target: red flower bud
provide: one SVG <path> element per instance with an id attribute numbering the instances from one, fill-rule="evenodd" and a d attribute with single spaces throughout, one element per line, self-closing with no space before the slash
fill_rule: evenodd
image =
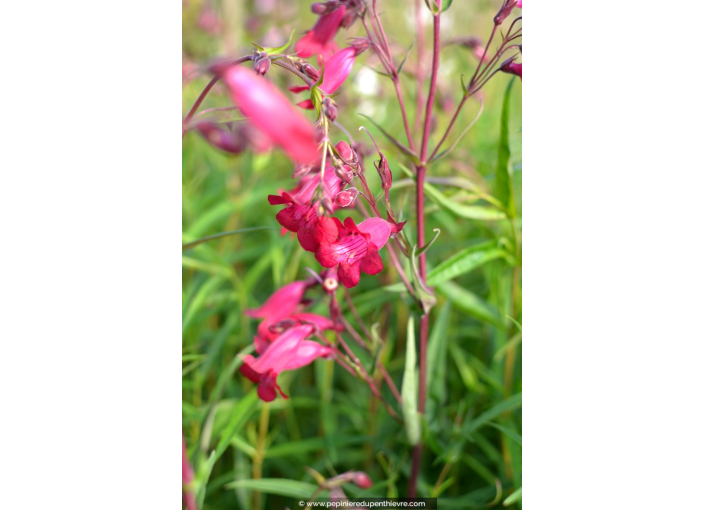
<path id="1" fill-rule="evenodd" d="M 264 56 L 257 59 L 255 64 L 254 69 L 257 73 L 263 76 L 267 73 L 271 66 L 271 60 L 266 56 Z M 266 55 L 265 52 L 261 55 Z"/>
<path id="2" fill-rule="evenodd" d="M 349 188 L 342 191 L 337 194 L 334 199 L 335 204 L 341 207 L 347 207 L 353 204 L 358 194 L 358 190 L 355 188 Z"/>
<path id="3" fill-rule="evenodd" d="M 499 25 L 503 23 L 505 19 L 509 16 L 512 10 L 517 6 L 518 2 L 517 0 L 505 0 L 500 10 L 497 14 L 494 19 L 495 25 Z"/>
<path id="4" fill-rule="evenodd" d="M 522 81 L 522 63 L 515 63 L 516 56 L 513 56 L 502 63 L 500 67 L 501 71 L 508 74 L 512 74 L 518 76 Z"/>
<path id="5" fill-rule="evenodd" d="M 310 78 L 316 81 L 316 82 L 319 80 L 320 76 L 319 72 L 315 69 L 315 67 L 310 64 L 306 63 L 304 63 L 301 70 L 305 74 Z"/>
<path id="6" fill-rule="evenodd" d="M 392 187 L 392 173 L 389 166 L 387 161 L 384 155 L 380 153 L 381 159 L 377 162 L 373 163 L 379 174 L 381 181 L 382 189 L 386 190 Z"/>
<path id="7" fill-rule="evenodd" d="M 370 41 L 366 38 L 354 38 L 350 44 L 350 46 L 355 48 L 357 51 L 357 56 L 367 50 L 370 46 Z"/>
<path id="8" fill-rule="evenodd" d="M 213 122 L 207 121 L 202 121 L 197 123 L 194 127 L 210 144 L 219 149 L 232 154 L 238 154 L 244 151 L 247 146 L 247 141 L 240 131 L 232 132 L 222 128 Z"/>
<path id="9" fill-rule="evenodd" d="M 342 181 L 347 184 L 351 183 L 355 175 L 351 172 L 346 170 L 347 166 L 335 166 L 335 175 Z"/>
<path id="10" fill-rule="evenodd" d="M 336 144 L 336 149 L 345 162 L 349 163 L 353 163 L 357 161 L 357 156 L 350 146 L 346 141 L 341 141 Z"/>
<path id="11" fill-rule="evenodd" d="M 311 12 L 317 15 L 321 15 L 325 13 L 327 9 L 327 6 L 323 3 L 315 3 L 311 5 Z"/>
<path id="12" fill-rule="evenodd" d="M 365 472 L 358 471 L 354 473 L 353 481 L 359 488 L 365 489 L 371 487 L 373 483 L 369 476 Z"/>
<path id="13" fill-rule="evenodd" d="M 323 110 L 326 117 L 333 123 L 337 117 L 337 111 L 335 103 L 327 97 L 323 101 Z"/>

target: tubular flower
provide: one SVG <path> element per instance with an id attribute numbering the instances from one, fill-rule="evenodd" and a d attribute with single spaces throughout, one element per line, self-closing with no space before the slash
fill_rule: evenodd
<path id="1" fill-rule="evenodd" d="M 296 233 L 300 244 L 305 251 L 315 252 L 323 234 L 318 227 L 318 203 L 312 203 L 315 192 L 319 186 L 321 178 L 319 172 L 306 182 L 297 194 L 293 196 L 286 191 L 280 195 L 269 195 L 268 200 L 271 205 L 289 204 L 276 215 L 277 220 L 285 229 Z M 323 199 L 333 201 L 336 195 L 340 192 L 344 185 L 340 178 L 335 174 L 333 166 L 329 166 L 325 169 L 323 192 Z"/>
<path id="2" fill-rule="evenodd" d="M 380 218 L 370 218 L 357 225 L 348 217 L 343 224 L 336 218 L 322 218 L 319 223 L 325 234 L 320 236 L 321 240 L 315 253 L 315 257 L 322 266 L 328 268 L 338 265 L 338 274 L 340 282 L 347 288 L 354 287 L 359 283 L 361 272 L 371 275 L 377 274 L 383 270 L 383 263 L 378 252 L 386 243 L 392 232 L 392 224 Z"/>
<path id="3" fill-rule="evenodd" d="M 323 92 L 329 95 L 333 94 L 342 85 L 349 75 L 354 64 L 356 56 L 363 52 L 357 48 L 351 46 L 337 52 L 325 62 L 323 78 L 322 82 L 319 88 Z M 309 99 L 298 104 L 303 108 L 310 109 L 314 108 L 313 104 Z M 301 91 L 308 88 L 303 86 L 297 87 L 292 91 Z"/>
<path id="4" fill-rule="evenodd" d="M 314 127 L 304 116 L 300 114 L 279 90 L 271 83 L 251 70 L 239 65 L 217 64 L 211 67 L 212 72 L 223 80 L 233 101 L 240 109 L 243 115 L 280 147 L 295 161 L 308 162 L 316 160 L 318 152 Z"/>
<path id="5" fill-rule="evenodd" d="M 279 337 L 263 354 L 256 358 L 251 355 L 243 356 L 243 364 L 240 368 L 241 373 L 253 382 L 258 384 L 257 392 L 262 401 L 271 402 L 276 398 L 277 392 L 284 398 L 289 398 L 283 393 L 276 380 L 281 371 L 297 369 L 309 364 L 318 357 L 329 357 L 332 352 L 330 348 L 309 340 L 304 340 L 314 332 L 314 327 L 310 325 L 304 325 L 290 328 Z"/>
<path id="6" fill-rule="evenodd" d="M 324 62 L 338 49 L 333 39 L 341 25 L 346 12 L 345 6 L 343 5 L 331 12 L 321 15 L 312 29 L 305 34 L 297 43 L 295 48 L 298 55 L 303 58 L 307 58 L 313 55 L 319 55 Z"/>
<path id="7" fill-rule="evenodd" d="M 260 308 L 246 310 L 244 313 L 249 317 L 255 318 L 272 319 L 272 323 L 278 321 L 294 312 L 301 303 L 306 289 L 310 285 L 305 281 L 295 281 L 275 291 Z"/>

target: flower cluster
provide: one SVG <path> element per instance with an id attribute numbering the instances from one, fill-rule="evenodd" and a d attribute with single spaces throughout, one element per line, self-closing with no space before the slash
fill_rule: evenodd
<path id="1" fill-rule="evenodd" d="M 317 332 L 340 329 L 331 319 L 304 311 L 306 303 L 304 297 L 306 290 L 317 284 L 315 279 L 305 281 L 295 281 L 275 291 L 262 306 L 245 312 L 249 317 L 264 319 L 258 326 L 254 341 L 255 350 L 260 357 L 249 355 L 243 356 L 243 364 L 240 369 L 241 373 L 253 382 L 258 384 L 257 391 L 260 398 L 267 402 L 274 401 L 278 392 L 283 398 L 287 398 L 277 383 L 277 376 L 283 371 L 296 369 L 307 365 L 317 358 L 328 358 L 334 355 L 332 349 L 308 338 Z"/>

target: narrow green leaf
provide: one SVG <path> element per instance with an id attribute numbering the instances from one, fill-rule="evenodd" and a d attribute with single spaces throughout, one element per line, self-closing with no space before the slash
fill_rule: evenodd
<path id="1" fill-rule="evenodd" d="M 453 2 L 453 0 L 443 0 L 442 5 L 442 12 L 446 11 L 449 9 Z"/>
<path id="2" fill-rule="evenodd" d="M 413 47 L 415 42 L 415 37 L 412 41 L 410 46 L 403 59 L 399 65 L 397 71 L 398 74 L 400 74 L 405 63 Z"/>
<path id="3" fill-rule="evenodd" d="M 371 118 L 364 114 L 358 112 L 358 115 L 362 116 L 371 122 L 376 128 L 380 130 L 383 135 L 390 141 L 402 152 L 409 157 L 416 163 L 420 163 L 418 156 L 412 151 L 406 147 Z"/>
<path id="4" fill-rule="evenodd" d="M 519 487 L 517 490 L 510 495 L 504 500 L 503 505 L 505 507 L 522 500 L 522 487 Z"/>
<path id="5" fill-rule="evenodd" d="M 441 207 L 451 213 L 464 218 L 480 220 L 498 220 L 505 219 L 506 215 L 502 211 L 486 206 L 469 206 L 457 203 L 453 201 L 432 185 L 426 182 L 424 182 L 424 189 L 428 196 Z M 402 163 L 398 163 L 398 166 L 411 177 L 415 178 L 414 174 L 406 167 Z"/>
<path id="6" fill-rule="evenodd" d="M 522 446 L 522 436 L 516 432 L 502 425 L 493 422 L 489 422 L 486 424 L 504 433 L 508 437 L 514 440 L 518 444 Z"/>
<path id="7" fill-rule="evenodd" d="M 270 55 L 273 54 L 277 54 L 281 53 L 287 49 L 290 45 L 293 39 L 293 36 L 296 30 L 292 30 L 291 34 L 288 41 L 283 45 L 281 46 L 272 48 L 268 47 L 263 48 L 263 50 L 267 52 L 266 53 Z"/>
<path id="8" fill-rule="evenodd" d="M 417 399 L 418 391 L 415 338 L 413 315 L 408 318 L 407 332 L 406 355 L 401 394 L 402 398 L 402 408 L 406 433 L 410 444 L 414 445 L 418 444 L 420 437 L 420 420 L 419 422 Z"/>
<path id="9" fill-rule="evenodd" d="M 464 129 L 451 145 L 445 150 L 437 154 L 429 163 L 432 163 L 437 161 L 452 151 L 478 120 L 481 115 L 483 111 L 484 103 L 483 99 L 480 98 L 480 108 L 478 112 L 474 118 Z"/>
<path id="10" fill-rule="evenodd" d="M 471 246 L 455 254 L 430 271 L 427 278 L 429 285 L 433 286 L 453 279 L 463 274 L 470 272 L 488 262 L 494 260 L 501 258 L 507 258 L 508 254 L 502 249 L 494 247 L 495 243 L 489 242 L 474 246 Z"/>
<path id="11" fill-rule="evenodd" d="M 252 227 L 248 228 L 224 232 L 208 236 L 202 238 L 182 245 L 182 251 L 190 249 L 202 243 L 212 240 L 236 234 L 247 232 L 263 230 L 273 230 L 273 227 Z"/>
<path id="12" fill-rule="evenodd" d="M 451 308 L 449 302 L 445 302 L 443 306 L 439 309 L 439 313 L 436 318 L 429 337 L 427 351 L 427 365 L 426 386 L 430 396 L 436 395 L 439 401 L 444 400 L 445 394 L 445 385 L 447 353 L 447 346 L 449 319 Z M 434 392 L 432 388 L 437 388 Z"/>
<path id="13" fill-rule="evenodd" d="M 510 218 L 514 218 L 516 214 L 509 162 L 511 153 L 509 143 L 509 116 L 510 94 L 515 77 L 511 79 L 504 95 L 501 117 L 500 131 L 500 135 L 494 194 L 499 201 L 504 205 Z"/>
<path id="14" fill-rule="evenodd" d="M 494 361 L 500 361 L 509 349 L 514 348 L 522 341 L 522 332 L 518 331 L 509 341 L 496 352 L 493 358 Z"/>
<path id="15" fill-rule="evenodd" d="M 258 403 L 258 396 L 256 391 L 252 390 L 243 398 L 238 402 L 233 411 L 228 425 L 221 436 L 215 451 L 215 460 L 220 458 L 230 444 L 232 438 L 240 429 L 252 415 Z"/>
<path id="16" fill-rule="evenodd" d="M 473 293 L 449 281 L 439 284 L 435 288 L 440 292 L 446 296 L 452 303 L 460 309 L 482 320 L 489 322 L 498 326 L 503 326 L 497 310 Z"/>
<path id="17" fill-rule="evenodd" d="M 502 414 L 506 412 L 522 405 L 522 393 L 518 393 L 495 405 L 485 412 L 473 420 L 464 423 L 463 428 L 464 435 L 469 434 L 473 431 L 478 429 Z"/>
<path id="18" fill-rule="evenodd" d="M 251 479 L 239 480 L 226 485 L 226 489 L 231 489 L 244 488 L 259 492 L 304 499 L 310 498 L 318 488 L 318 486 L 310 483 L 280 478 Z M 328 492 L 326 491 L 320 494 L 322 498 Z"/>

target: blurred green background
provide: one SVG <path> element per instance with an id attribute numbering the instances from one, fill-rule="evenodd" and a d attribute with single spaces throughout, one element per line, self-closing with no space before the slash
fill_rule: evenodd
<path id="1" fill-rule="evenodd" d="M 282 374 L 278 380 L 291 399 L 276 399 L 265 413 L 252 384 L 236 371 L 236 354 L 251 344 L 257 323 L 243 315 L 243 309 L 257 307 L 279 286 L 307 276 L 306 266 L 319 271 L 320 265 L 290 235 L 282 236 L 275 215 L 280 208 L 268 205 L 267 195 L 293 187 L 292 164 L 282 153 L 229 155 L 212 148 L 196 133 L 187 133 L 183 141 L 183 243 L 224 231 L 255 227 L 271 228 L 216 239 L 183 252 L 183 431 L 194 466 L 201 507 L 217 509 L 293 508 L 299 498 L 309 496 L 316 484 L 306 465 L 328 477 L 349 470 L 364 470 L 375 483 L 366 491 L 346 484 L 347 495 L 405 496 L 410 467 L 410 450 L 402 425 L 393 420 L 364 383 L 331 362 L 319 360 L 306 368 Z M 423 428 L 423 458 L 418 495 L 441 497 L 440 508 L 483 508 L 500 505 L 521 486 L 521 288 L 520 257 L 521 204 L 521 82 L 516 78 L 509 93 L 507 134 L 512 191 L 518 213 L 514 219 L 485 221 L 464 210 L 452 210 L 448 203 L 492 208 L 480 194 L 497 195 L 502 106 L 511 76 L 497 74 L 483 90 L 484 113 L 451 154 L 428 169 L 429 180 L 441 196 L 426 198 L 426 239 L 436 227 L 442 233 L 427 253 L 429 270 L 456 255 L 461 258 L 452 279 L 434 285 L 438 302 L 430 317 L 428 403 Z M 183 1 L 183 117 L 210 79 L 197 70 L 217 55 L 240 56 L 252 52 L 252 42 L 269 47 L 285 42 L 293 29 L 295 41 L 316 22 L 308 2 L 273 0 Z M 360 113 L 365 113 L 403 142 L 405 137 L 391 82 L 371 69 L 380 67 L 371 51 L 362 54 L 338 97 L 338 120 L 359 142 L 370 143 L 357 128 L 367 126 L 388 159 L 394 175 L 391 202 L 404 220 L 414 217 L 414 187 L 399 165 L 411 166 Z M 471 76 L 478 62 L 470 49 L 453 41 L 475 35 L 486 42 L 500 1 L 456 1 L 442 16 L 442 48 L 432 147 L 437 143 L 461 97 L 460 75 Z M 351 295 L 367 326 L 377 323 L 386 343 L 381 357 L 400 389 L 409 313 L 416 313 L 406 295 L 387 287 L 401 281 L 383 249 L 385 269 L 379 276 L 364 276 Z M 379 0 L 379 9 L 397 66 L 414 40 L 416 23 L 413 1 Z M 411 122 L 415 113 L 415 73 L 417 53 L 413 47 L 401 79 Z M 470 98 L 449 138 L 452 142 L 477 113 L 479 102 Z M 231 105 L 223 89 L 216 85 L 200 110 Z M 281 69 L 273 66 L 268 77 L 283 88 L 297 83 Z M 342 48 L 347 37 L 363 37 L 363 28 L 359 22 L 335 38 Z M 326 314 L 322 293 L 311 292 L 313 311 Z M 380 187 L 369 157 L 364 163 L 373 191 Z M 432 41 L 430 18 L 422 2 L 426 45 Z M 411 219 L 404 232 L 415 240 L 415 222 Z M 373 361 L 359 349 L 357 355 L 368 368 Z M 331 130 L 333 143 L 346 137 L 338 130 Z M 236 112 L 220 112 L 218 119 L 237 118 Z M 386 386 L 383 395 L 401 413 Z M 354 318 L 343 303 L 343 313 L 353 325 Z M 430 46 L 425 49 L 426 69 L 430 67 Z M 295 103 L 305 97 L 288 95 Z M 337 298 L 344 303 L 342 287 Z"/>

